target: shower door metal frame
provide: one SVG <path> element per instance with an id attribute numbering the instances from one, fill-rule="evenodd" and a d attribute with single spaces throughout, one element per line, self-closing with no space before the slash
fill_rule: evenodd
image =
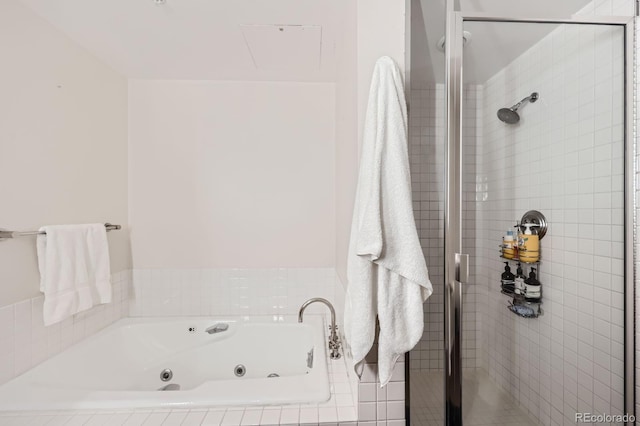
<path id="1" fill-rule="evenodd" d="M 462 330 L 462 286 L 468 273 L 468 257 L 462 254 L 462 124 L 463 90 L 463 22 L 533 23 L 622 26 L 624 30 L 624 226 L 624 265 L 625 271 L 624 288 L 624 413 L 635 415 L 635 280 L 634 249 L 636 240 L 635 159 L 636 155 L 634 103 L 635 31 L 635 17 L 617 17 L 579 16 L 568 18 L 553 18 L 508 17 L 489 14 L 458 12 L 454 11 L 454 0 L 446 0 L 445 89 L 445 139 L 446 143 L 445 158 L 445 293 L 444 302 L 445 340 L 445 425 L 450 426 L 462 426 L 462 360 L 461 356 Z"/>

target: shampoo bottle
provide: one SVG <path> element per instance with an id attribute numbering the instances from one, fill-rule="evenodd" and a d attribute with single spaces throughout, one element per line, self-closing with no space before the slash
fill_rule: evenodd
<path id="1" fill-rule="evenodd" d="M 508 262 L 504 262 L 506 266 L 504 271 L 501 276 L 501 287 L 503 292 L 510 294 L 514 294 L 515 278 L 514 274 L 511 271 Z"/>
<path id="2" fill-rule="evenodd" d="M 510 259 L 514 259 L 514 253 L 516 242 L 514 239 L 513 231 L 508 230 L 503 239 L 503 257 Z"/>
<path id="3" fill-rule="evenodd" d="M 520 263 L 518 263 L 515 280 L 515 294 L 524 295 L 525 291 L 525 277 Z"/>
<path id="4" fill-rule="evenodd" d="M 536 263 L 539 259 L 539 238 L 533 227 L 537 225 L 530 223 L 522 225 L 526 227 L 524 233 L 520 235 L 518 239 L 519 251 L 519 256 L 520 260 L 529 263 Z"/>
<path id="5" fill-rule="evenodd" d="M 535 272 L 536 268 L 531 268 L 531 271 L 525 283 L 526 288 L 525 297 L 526 300 L 532 302 L 539 302 L 541 299 L 541 284 L 537 278 Z"/>

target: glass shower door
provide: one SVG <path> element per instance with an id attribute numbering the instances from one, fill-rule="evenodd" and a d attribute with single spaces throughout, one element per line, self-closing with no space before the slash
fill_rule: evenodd
<path id="1" fill-rule="evenodd" d="M 631 152 L 630 92 L 632 23 L 624 19 L 529 20 L 470 15 L 449 11 L 446 36 L 446 107 L 445 263 L 444 326 L 445 424 L 565 424 L 584 420 L 587 413 L 614 416 L 633 413 L 633 309 L 628 296 L 633 285 L 632 158 L 624 152 Z M 531 238 L 522 220 L 528 211 L 540 211 L 546 218 L 548 229 L 542 239 L 534 225 Z M 479 57 L 473 50 L 494 52 L 491 57 Z M 537 251 L 529 245 L 534 239 L 540 243 Z M 508 230 L 515 234 L 513 243 L 509 243 Z"/>

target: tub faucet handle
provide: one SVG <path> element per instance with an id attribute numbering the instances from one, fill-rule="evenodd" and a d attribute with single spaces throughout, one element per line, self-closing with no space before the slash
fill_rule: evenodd
<path id="1" fill-rule="evenodd" d="M 303 303 L 299 311 L 298 318 L 298 322 L 301 323 L 303 322 L 303 315 L 306 308 L 311 304 L 317 302 L 323 303 L 329 308 L 331 316 L 331 325 L 329 326 L 330 334 L 328 345 L 330 352 L 330 358 L 334 360 L 341 358 L 340 350 L 341 344 L 337 331 L 337 326 L 335 320 L 335 311 L 332 305 L 328 300 L 321 298 L 312 298 Z"/>

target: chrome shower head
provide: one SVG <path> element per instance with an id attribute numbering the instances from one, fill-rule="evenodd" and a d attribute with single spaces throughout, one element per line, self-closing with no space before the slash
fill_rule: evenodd
<path id="1" fill-rule="evenodd" d="M 512 108 L 501 108 L 497 113 L 498 118 L 503 122 L 509 124 L 514 124 L 518 122 L 519 122 L 520 118 L 519 114 Z"/>
<path id="2" fill-rule="evenodd" d="M 519 102 L 513 106 L 509 108 L 502 108 L 498 110 L 497 115 L 499 119 L 505 123 L 510 124 L 514 124 L 520 121 L 520 117 L 517 111 L 525 102 L 535 103 L 538 99 L 540 95 L 536 92 L 533 92 L 531 95 L 523 99 Z"/>

